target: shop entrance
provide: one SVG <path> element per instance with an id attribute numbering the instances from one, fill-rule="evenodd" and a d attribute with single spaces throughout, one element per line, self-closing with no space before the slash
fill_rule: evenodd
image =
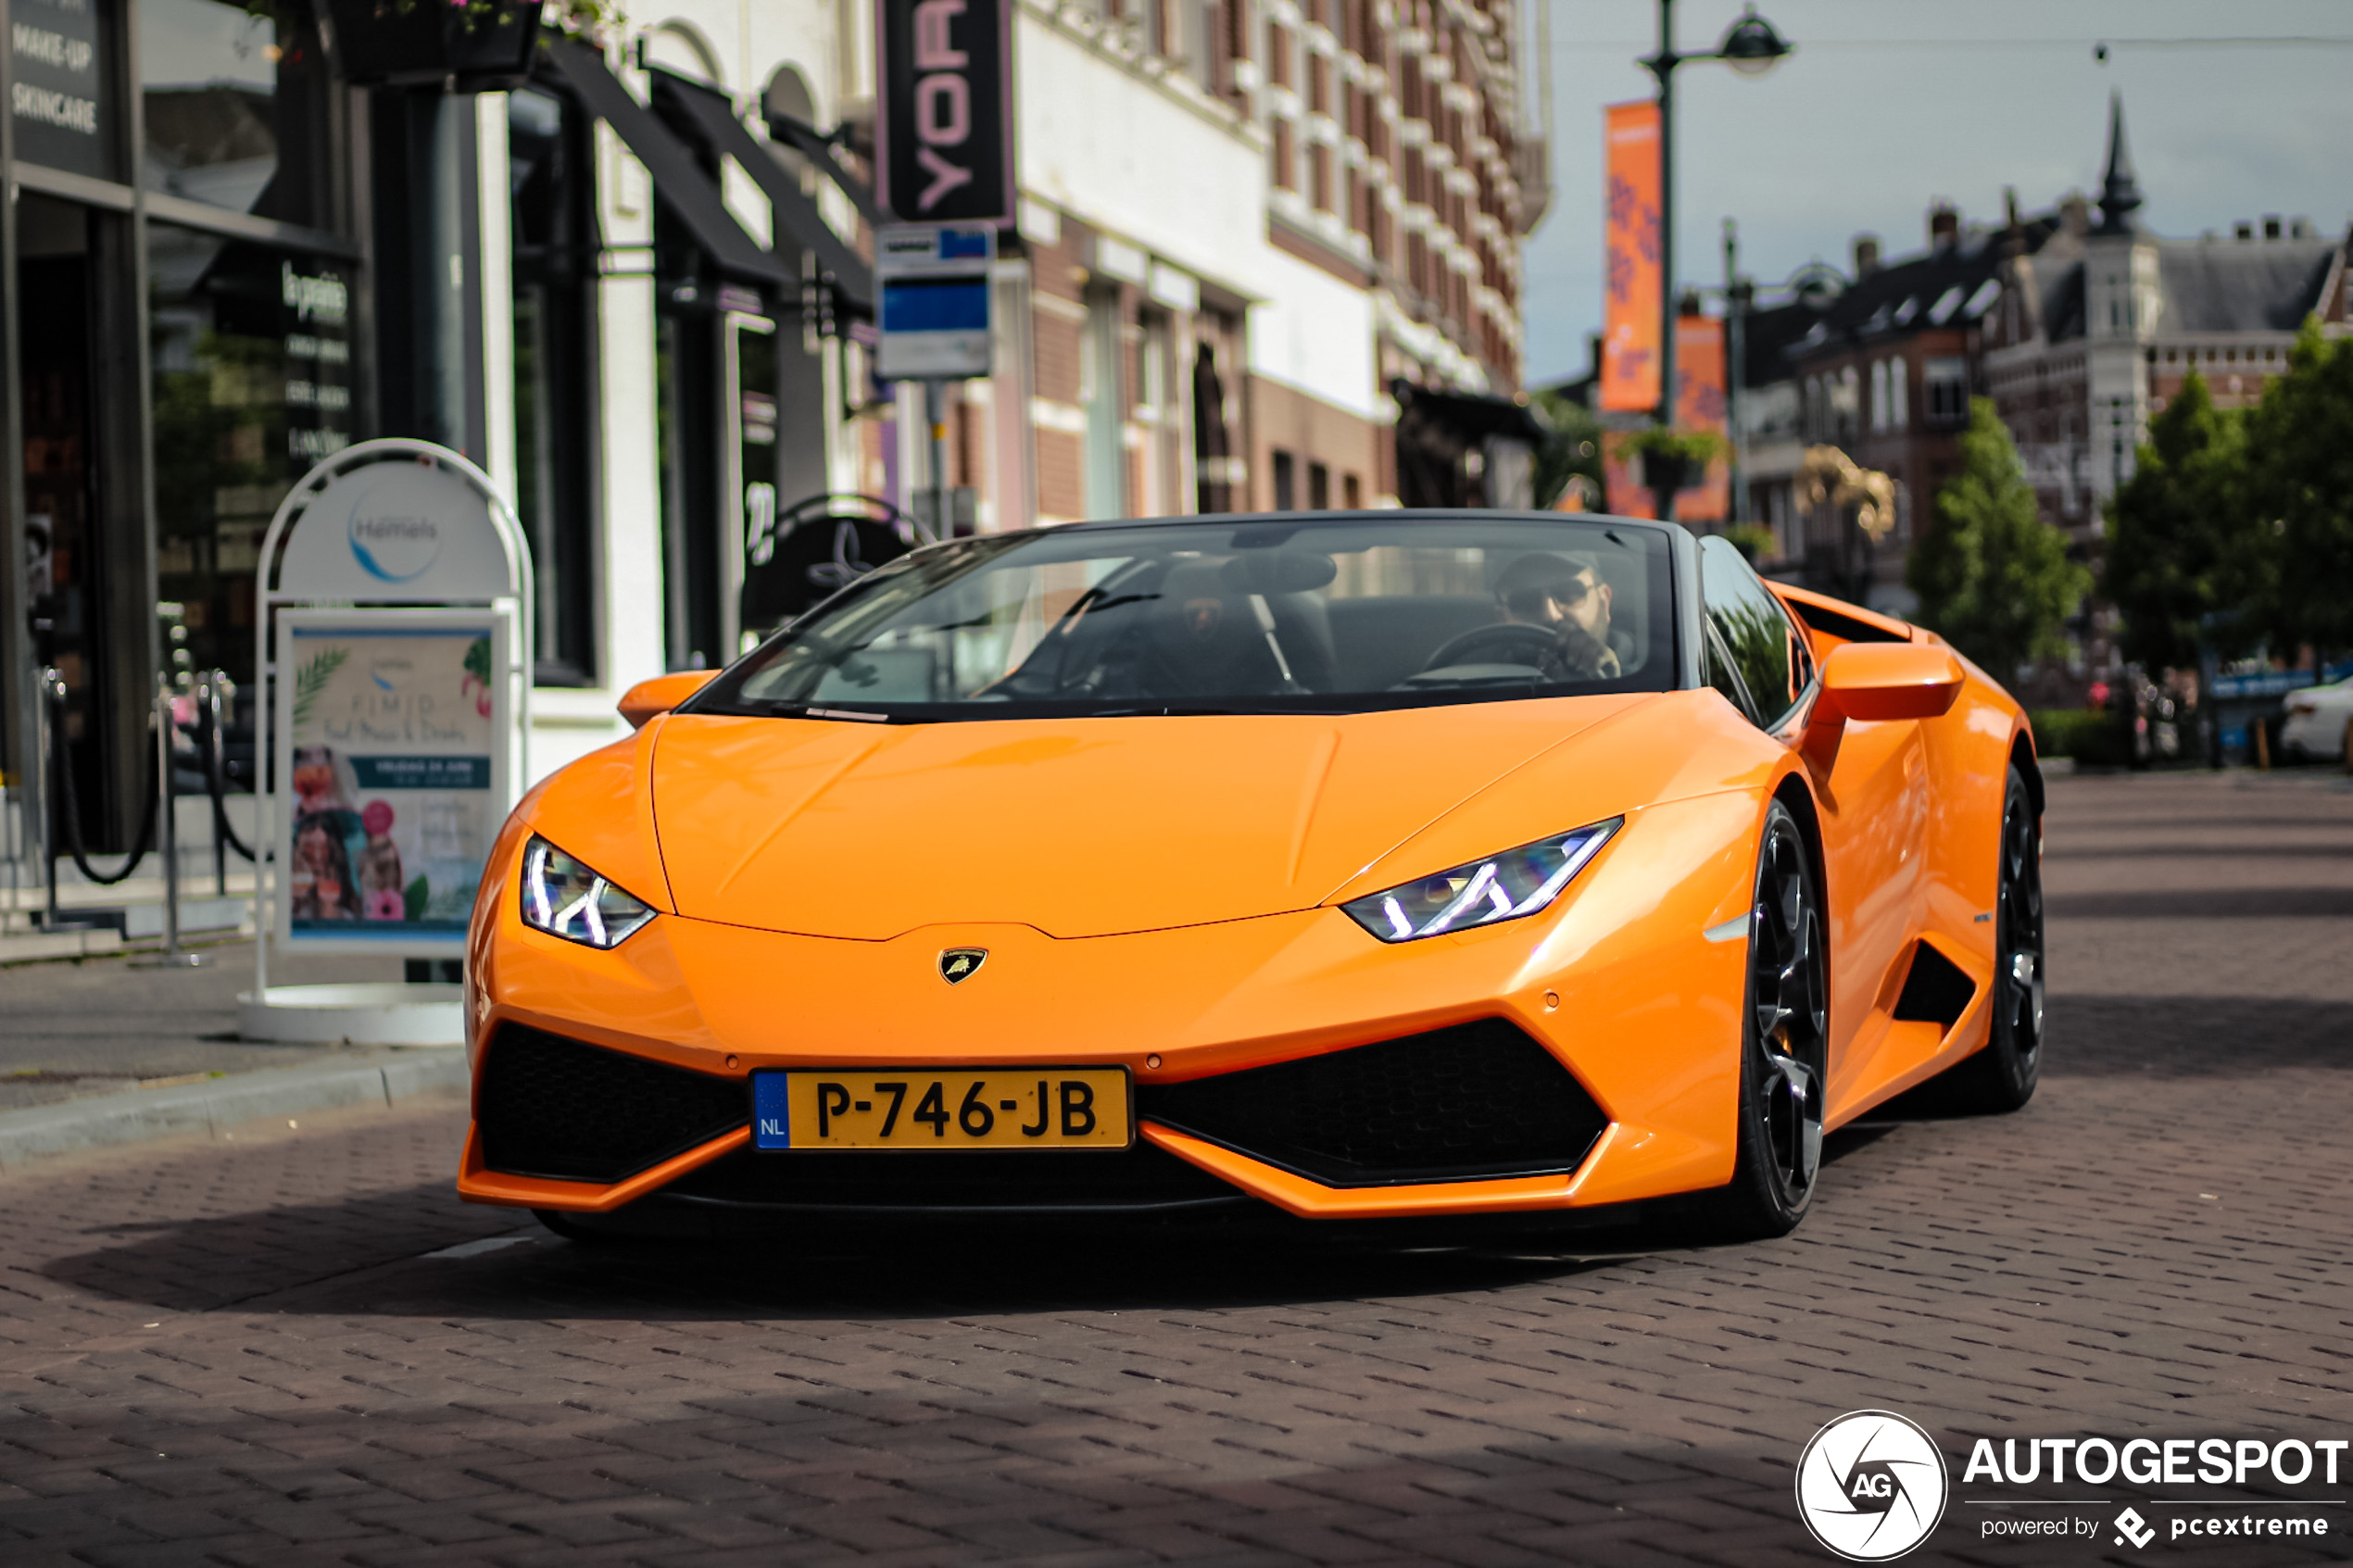
<path id="1" fill-rule="evenodd" d="M 716 667 L 741 652 L 744 627 L 740 608 L 748 539 L 765 537 L 777 514 L 777 329 L 754 295 L 723 284 L 705 307 L 698 291 L 674 290 L 659 313 L 659 415 L 661 437 L 663 533 L 669 661 L 673 669 Z"/>
<path id="2" fill-rule="evenodd" d="M 66 686 L 65 756 L 86 845 L 94 849 L 120 848 L 126 804 L 118 786 L 124 772 L 119 728 L 104 723 L 105 694 L 118 683 L 110 602 L 125 585 L 108 579 L 130 569 L 139 552 L 108 550 L 101 491 L 98 336 L 92 294 L 92 218 L 80 207 L 25 191 L 19 199 L 17 291 L 25 499 L 28 605 L 35 661 L 58 669 Z"/>

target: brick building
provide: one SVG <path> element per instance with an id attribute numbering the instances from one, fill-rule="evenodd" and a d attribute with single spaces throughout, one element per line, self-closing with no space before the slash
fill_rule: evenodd
<path id="1" fill-rule="evenodd" d="M 2061 204 L 2056 221 L 2012 220 L 2001 239 L 2003 300 L 1984 323 L 1983 382 L 2015 438 L 2047 521 L 2065 529 L 2082 551 L 2096 551 L 2107 502 L 2129 475 L 2150 420 L 2196 367 L 2223 408 L 2251 405 L 2269 378 L 2284 372 L 2296 334 L 2309 316 L 2319 316 L 2325 331 L 2343 332 L 2347 321 L 2347 266 L 2353 238 L 2322 238 L 2304 219 L 2239 221 L 2229 238 L 2212 232 L 2187 241 L 2151 235 L 2136 214 L 2144 203 L 2129 153 L 2120 98 L 2112 102 L 2106 167 L 2096 208 L 2075 195 Z"/>
<path id="2" fill-rule="evenodd" d="M 1026 0 L 1017 15 L 1021 217 L 1000 268 L 999 373 L 958 391 L 950 480 L 975 492 L 980 525 L 1212 509 L 1375 505 L 1402 497 L 1394 435 L 1403 388 L 1509 399 L 1521 379 L 1521 243 L 1548 201 L 1543 148 L 1520 82 L 1518 16 L 1510 0 L 1218 0 L 1190 6 L 1144 0 L 1056 6 Z M 912 405 L 868 442 L 871 486 L 886 480 L 885 445 L 896 438 L 907 474 L 925 464 Z M 1493 502 L 1524 498 L 1486 474 L 1485 443 L 1474 430 L 1457 445 L 1478 494 Z"/>
<path id="3" fill-rule="evenodd" d="M 1894 526 L 1874 541 L 1826 508 L 1808 513 L 1791 496 L 1771 495 L 1752 514 L 1776 521 L 1784 575 L 1894 613 L 1907 613 L 1914 604 L 1903 575 L 1910 544 L 1929 521 L 1931 497 L 1957 462 L 1957 433 L 1966 425 L 1969 393 L 1982 384 L 1982 322 L 2001 293 L 1997 233 L 1964 223 L 1955 207 L 1939 202 L 1929 208 L 1925 251 L 1883 261 L 1876 237 L 1859 235 L 1854 243 L 1853 275 L 1841 294 L 1780 350 L 1800 446 L 1834 445 L 1865 469 L 1884 472 L 1895 482 Z"/>

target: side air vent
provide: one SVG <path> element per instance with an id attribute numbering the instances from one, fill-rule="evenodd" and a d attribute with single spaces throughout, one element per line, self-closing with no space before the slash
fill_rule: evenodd
<path id="1" fill-rule="evenodd" d="M 1903 643 L 1910 641 L 1906 635 L 1825 607 L 1798 601 L 1790 601 L 1790 607 L 1809 628 L 1849 643 Z"/>
<path id="2" fill-rule="evenodd" d="M 1925 939 L 1915 942 L 1914 955 L 1893 1015 L 1898 1022 L 1924 1022 L 1937 1023 L 1941 1033 L 1949 1033 L 1966 1010 L 1977 989 L 1968 976 Z"/>
<path id="3" fill-rule="evenodd" d="M 701 1073 L 567 1038 L 527 1026 L 506 1024 L 499 1029 L 487 1047 L 476 1108 L 484 1161 L 491 1169 L 511 1174 L 607 1184 L 620 1181 L 749 1122 L 749 1092 L 744 1080 Z"/>
<path id="4" fill-rule="evenodd" d="M 1139 1115 L 1334 1186 L 1368 1186 L 1572 1172 L 1608 1124 L 1603 1110 L 1549 1051 L 1507 1021 L 1492 1019 L 1269 1066 L 1168 1085 L 1139 1086 Z"/>

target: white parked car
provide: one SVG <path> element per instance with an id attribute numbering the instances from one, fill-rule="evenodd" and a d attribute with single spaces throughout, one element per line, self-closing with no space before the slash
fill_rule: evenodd
<path id="1" fill-rule="evenodd" d="M 2316 758 L 2340 758 L 2345 757 L 2347 721 L 2353 721 L 2353 676 L 2331 684 L 2304 688 L 2288 694 L 2284 700 L 2285 717 L 2280 734 L 2284 752 Z"/>

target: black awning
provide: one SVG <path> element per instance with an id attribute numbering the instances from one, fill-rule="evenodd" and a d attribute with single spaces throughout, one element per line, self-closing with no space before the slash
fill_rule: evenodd
<path id="1" fill-rule="evenodd" d="M 1536 444 L 1541 442 L 1548 433 L 1526 400 L 1482 394 L 1443 391 L 1418 386 L 1401 378 L 1390 382 L 1390 393 L 1403 409 L 1414 409 L 1423 418 L 1445 427 L 1463 438 L 1477 439 L 1498 436 Z"/>
<path id="2" fill-rule="evenodd" d="M 772 204 L 775 217 L 801 249 L 814 254 L 821 272 L 831 274 L 837 293 L 852 311 L 871 317 L 875 307 L 872 267 L 836 234 L 798 182 L 736 118 L 731 105 L 723 95 L 670 72 L 651 72 L 656 96 L 687 117 L 722 154 L 733 157 L 760 186 Z"/>
<path id="3" fill-rule="evenodd" d="M 845 193 L 869 225 L 880 228 L 887 221 L 874 199 L 871 186 L 853 176 L 835 157 L 832 140 L 815 128 L 788 116 L 773 113 L 768 117 L 772 133 L 780 133 Z"/>
<path id="4" fill-rule="evenodd" d="M 717 186 L 697 162 L 692 153 L 625 89 L 596 51 L 573 43 L 555 43 L 547 49 L 547 58 L 558 75 L 581 98 L 590 111 L 607 122 L 648 171 L 656 189 L 721 271 L 741 280 L 781 289 L 796 289 L 799 283 L 770 252 L 759 245 L 728 211 Z"/>

